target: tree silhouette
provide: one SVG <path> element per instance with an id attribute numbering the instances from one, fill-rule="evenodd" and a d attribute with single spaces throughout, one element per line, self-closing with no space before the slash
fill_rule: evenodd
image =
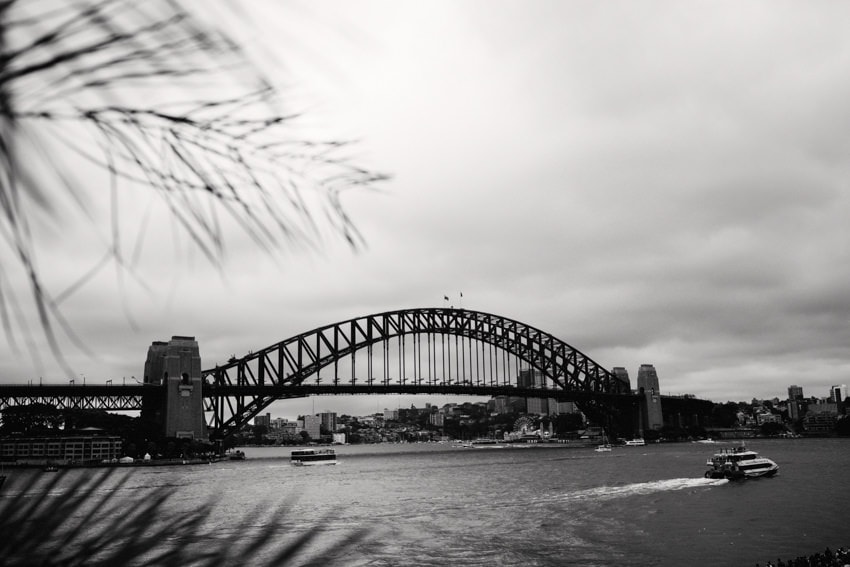
<path id="1" fill-rule="evenodd" d="M 41 329 L 55 357 L 69 372 L 56 337 L 61 332 L 84 349 L 59 309 L 59 303 L 110 263 L 135 277 L 139 253 L 150 218 L 144 219 L 133 242 L 125 242 L 119 197 L 130 188 L 142 187 L 161 198 L 172 220 L 213 265 L 222 265 L 228 225 L 235 224 L 263 251 L 277 250 L 285 243 L 318 244 L 327 231 L 340 235 L 354 248 L 362 241 L 339 199 L 343 190 L 370 185 L 387 177 L 346 160 L 346 141 L 302 139 L 294 128 L 299 112 L 283 110 L 281 94 L 229 35 L 173 0 L 81 0 L 74 2 L 0 0 L 0 239 L 15 262 L 0 264 L 0 315 L 7 338 L 15 349 L 15 331 L 31 332 L 12 285 L 15 277 L 26 277 Z M 109 200 L 109 239 L 100 262 L 60 292 L 47 288 L 37 264 L 38 248 L 32 235 L 31 221 L 34 211 L 49 211 L 59 196 L 70 197 L 85 217 L 93 218 L 82 196 L 89 181 L 81 182 L 77 170 L 97 170 L 104 181 L 96 195 Z M 234 3 L 224 5 L 231 21 L 246 18 Z"/>

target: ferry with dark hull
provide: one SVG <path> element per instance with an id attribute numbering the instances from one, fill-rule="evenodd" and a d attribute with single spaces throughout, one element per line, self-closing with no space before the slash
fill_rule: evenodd
<path id="1" fill-rule="evenodd" d="M 292 465 L 301 466 L 330 465 L 336 465 L 337 463 L 335 451 L 332 449 L 305 449 L 301 450 L 292 450 L 290 461 Z"/>
<path id="2" fill-rule="evenodd" d="M 708 471 L 704 474 L 706 478 L 738 480 L 766 477 L 770 477 L 778 473 L 779 467 L 775 462 L 768 458 L 759 456 L 756 452 L 748 449 L 743 445 L 730 449 L 722 449 L 707 460 Z"/>

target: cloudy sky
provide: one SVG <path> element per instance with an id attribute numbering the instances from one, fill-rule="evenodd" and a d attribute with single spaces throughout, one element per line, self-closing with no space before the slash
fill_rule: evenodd
<path id="1" fill-rule="evenodd" d="M 73 371 L 92 383 L 141 376 L 148 344 L 177 334 L 197 336 L 205 368 L 328 323 L 396 308 L 442 306 L 444 294 L 463 307 L 503 315 L 551 332 L 606 367 L 625 366 L 634 380 L 640 363 L 655 364 L 664 393 L 688 393 L 716 401 L 786 396 L 788 385 L 801 384 L 806 395 L 825 396 L 830 385 L 850 382 L 850 36 L 846 32 L 850 4 L 839 2 L 683 2 L 360 1 L 254 4 L 240 36 L 286 90 L 310 129 L 335 138 L 360 140 L 348 153 L 358 163 L 393 176 L 372 190 L 347 191 L 342 199 L 366 243 L 354 252 L 339 238 L 324 236 L 318 247 L 291 246 L 269 256 L 236 229 L 228 234 L 227 259 L 220 271 L 206 262 L 163 210 L 149 221 L 148 259 L 132 279 L 106 268 L 61 303 L 62 312 L 92 355 L 61 340 Z M 110 223 L 79 222 L 80 213 L 54 214 L 37 223 L 38 263 L 55 295 L 99 262 Z M 25 336 L 41 351 L 46 348 L 28 304 L 26 281 L 8 272 L 31 331 L 0 343 L 0 379 L 4 383 L 68 380 L 48 354 L 35 359 L 26 351 Z M 428 401 L 409 398 L 293 401 L 271 413 L 288 417 L 313 408 L 351 412 Z M 143 197 L 134 192 L 122 201 L 131 208 Z M 91 211 L 105 190 L 93 187 Z M 4 266 L 13 260 L 4 246 Z"/>

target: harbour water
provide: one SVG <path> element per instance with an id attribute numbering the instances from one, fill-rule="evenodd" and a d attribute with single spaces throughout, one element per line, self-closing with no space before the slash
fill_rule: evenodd
<path id="1" fill-rule="evenodd" d="M 746 444 L 781 465 L 778 477 L 740 482 L 704 479 L 706 458 L 724 444 L 655 444 L 642 447 L 617 447 L 609 453 L 555 447 L 501 448 L 455 448 L 440 444 L 338 446 L 339 465 L 322 467 L 293 467 L 288 463 L 289 447 L 245 448 L 247 459 L 202 465 L 132 469 L 122 487 L 113 476 L 99 488 L 134 506 L 161 486 L 175 490 L 162 509 L 162 516 L 199 508 L 211 500 L 216 507 L 205 523 L 210 539 L 238 536 L 235 530 L 261 529 L 281 505 L 283 521 L 278 538 L 295 538 L 309 530 L 324 529 L 315 546 L 333 545 L 355 530 L 365 528 L 366 538 L 347 548 L 340 564 L 371 566 L 414 565 L 617 566 L 678 565 L 752 566 L 850 544 L 850 530 L 846 521 L 850 492 L 850 439 L 758 440 Z M 50 473 L 16 470 L 4 489 L 0 501 L 16 496 L 27 475 L 42 475 L 29 490 L 33 498 L 48 487 Z M 69 486 L 77 475 L 92 474 L 92 470 L 74 469 L 61 482 Z M 61 494 L 63 486 L 52 486 L 52 493 Z M 235 520 L 249 516 L 249 524 Z"/>

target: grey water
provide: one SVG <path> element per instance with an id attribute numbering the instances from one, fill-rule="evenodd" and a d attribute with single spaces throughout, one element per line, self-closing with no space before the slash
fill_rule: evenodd
<path id="1" fill-rule="evenodd" d="M 850 522 L 846 521 L 850 495 L 850 440 L 838 439 L 749 440 L 746 445 L 780 464 L 778 477 L 738 482 L 704 479 L 706 459 L 723 444 L 653 444 L 642 447 L 617 447 L 605 454 L 586 449 L 539 446 L 523 448 L 456 448 L 441 444 L 340 446 L 338 466 L 294 467 L 288 463 L 289 447 L 245 448 L 246 461 L 224 461 L 208 465 L 133 468 L 119 495 L 131 507 L 160 486 L 174 487 L 174 493 L 164 506 L 163 515 L 195 509 L 212 500 L 216 507 L 207 522 L 211 538 L 230 536 L 247 525 L 235 519 L 249 516 L 251 529 L 262 528 L 278 505 L 283 507 L 285 524 L 277 538 L 294 538 L 308 530 L 323 529 L 318 545 L 333 545 L 357 528 L 365 528 L 367 536 L 347 550 L 339 564 L 371 566 L 417 565 L 598 566 L 690 565 L 747 566 L 796 557 L 850 544 Z M 75 475 L 91 474 L 91 470 L 75 469 L 62 482 L 71 483 Z M 13 496 L 18 482 L 6 487 L 0 500 Z M 34 494 L 47 485 L 47 478 L 30 489 Z"/>

